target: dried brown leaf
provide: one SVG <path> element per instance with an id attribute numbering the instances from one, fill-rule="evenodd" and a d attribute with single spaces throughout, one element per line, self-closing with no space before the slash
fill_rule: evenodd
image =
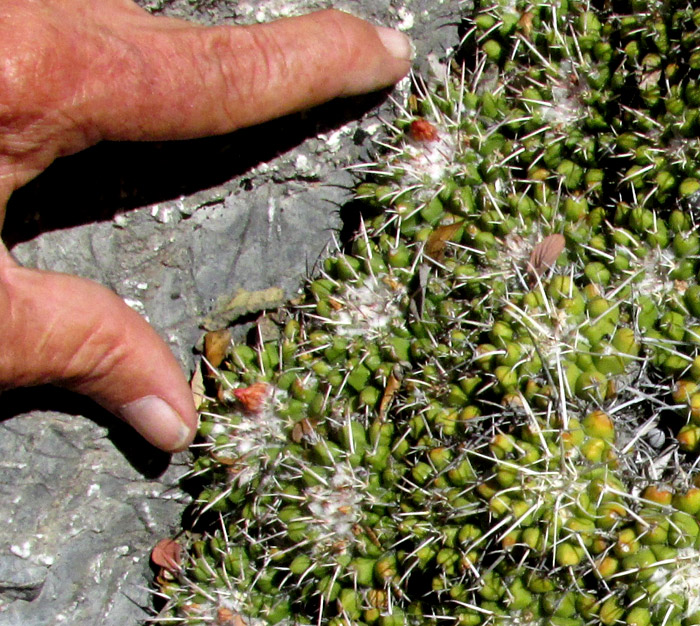
<path id="1" fill-rule="evenodd" d="M 153 549 L 151 553 L 151 559 L 154 564 L 170 572 L 176 573 L 180 570 L 181 566 L 182 546 L 173 539 L 167 538 L 159 541 Z"/>
<path id="2" fill-rule="evenodd" d="M 298 444 L 302 441 L 303 437 L 303 429 L 300 423 L 296 423 L 293 428 L 291 433 L 291 437 L 294 442 Z"/>
<path id="3" fill-rule="evenodd" d="M 305 438 L 311 438 L 315 435 L 315 430 L 313 422 L 307 418 L 302 419 L 296 423 L 292 430 L 292 440 L 296 443 L 300 443 Z"/>
<path id="4" fill-rule="evenodd" d="M 216 626 L 246 626 L 246 623 L 240 614 L 236 613 L 227 607 L 221 607 L 217 610 L 216 621 Z"/>
<path id="5" fill-rule="evenodd" d="M 233 467 L 240 463 L 240 459 L 221 455 L 214 453 L 210 454 L 214 460 L 218 463 L 224 466 L 229 467 Z"/>
<path id="6" fill-rule="evenodd" d="M 530 275 L 535 276 L 540 276 L 554 264 L 564 249 L 565 245 L 565 239 L 563 235 L 556 233 L 546 237 L 533 249 L 529 259 L 527 270 Z"/>
<path id="7" fill-rule="evenodd" d="M 332 297 L 329 297 L 328 300 L 329 305 L 335 310 L 337 311 L 341 310 L 344 306 L 342 302 Z"/>
<path id="8" fill-rule="evenodd" d="M 190 381 L 190 385 L 196 409 L 204 402 L 205 396 L 205 391 L 204 378 L 202 372 L 201 362 L 197 364 Z"/>
<path id="9" fill-rule="evenodd" d="M 534 13 L 528 11 L 522 14 L 518 22 L 518 26 L 523 32 L 525 36 L 529 38 L 533 28 Z"/>
<path id="10" fill-rule="evenodd" d="M 463 220 L 449 224 L 439 226 L 435 228 L 426 241 L 425 249 L 425 253 L 429 256 L 438 261 L 442 259 L 447 242 L 452 239 L 463 225 Z"/>
<path id="11" fill-rule="evenodd" d="M 228 351 L 231 339 L 231 334 L 229 329 L 223 329 L 209 332 L 205 335 L 204 342 L 204 353 L 207 360 L 213 367 L 217 368 L 222 362 Z"/>
<path id="12" fill-rule="evenodd" d="M 397 376 L 393 372 L 389 377 L 380 402 L 379 411 L 379 416 L 380 420 L 384 418 L 395 395 L 401 385 L 401 375 Z"/>

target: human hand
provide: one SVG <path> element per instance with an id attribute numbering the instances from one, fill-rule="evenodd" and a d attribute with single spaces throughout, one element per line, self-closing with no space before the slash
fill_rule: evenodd
<path id="1" fill-rule="evenodd" d="M 9 194 L 41 172 L 58 156 L 74 153 L 102 140 L 149 140 L 182 139 L 229 132 L 336 98 L 372 91 L 393 84 L 408 72 L 412 47 L 405 36 L 333 10 L 251 27 L 204 27 L 169 18 L 153 17 L 128 0 L 0 0 L 0 226 Z M 0 243 L 0 384 L 3 388 L 53 383 L 87 395 L 129 423 L 152 444 L 169 452 L 184 449 L 193 439 L 197 420 L 190 389 L 174 356 L 152 328 L 114 293 L 95 283 L 78 277 L 20 267 Z"/>

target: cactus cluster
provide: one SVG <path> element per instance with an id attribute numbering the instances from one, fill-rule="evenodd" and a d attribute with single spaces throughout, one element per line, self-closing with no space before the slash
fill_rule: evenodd
<path id="1" fill-rule="evenodd" d="M 700 160 L 700 10 L 683 1 L 476 0 L 464 4 L 461 49 L 439 81 L 415 87 L 376 163 L 362 165 L 356 195 L 366 206 L 358 235 L 328 258 L 301 298 L 275 316 L 277 331 L 262 325 L 255 343 L 233 345 L 220 367 L 210 369 L 193 474 L 206 484 L 197 501 L 204 526 L 186 535 L 187 558 L 160 571 L 159 591 L 166 603 L 156 621 L 174 624 L 247 624 L 529 626 L 688 626 L 700 623 L 700 360 Z"/>

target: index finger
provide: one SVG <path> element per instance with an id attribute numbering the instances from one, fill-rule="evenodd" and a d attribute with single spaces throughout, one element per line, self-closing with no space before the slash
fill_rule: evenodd
<path id="1" fill-rule="evenodd" d="M 89 98 L 84 98 L 80 117 L 89 119 L 103 138 L 125 140 L 179 139 L 225 133 L 319 104 L 339 96 L 348 96 L 380 89 L 396 82 L 409 71 L 412 52 L 410 41 L 401 33 L 372 25 L 365 21 L 335 10 L 326 10 L 300 17 L 283 19 L 273 23 L 242 27 L 170 27 L 170 20 L 164 20 L 162 30 L 129 30 L 126 45 L 132 49 L 124 64 L 114 68 L 115 78 L 105 83 L 104 76 L 96 76 L 87 87 Z"/>

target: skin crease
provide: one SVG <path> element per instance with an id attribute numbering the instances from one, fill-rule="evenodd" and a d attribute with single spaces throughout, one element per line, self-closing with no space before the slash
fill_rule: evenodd
<path id="1" fill-rule="evenodd" d="M 158 140 L 191 138 L 228 132 L 319 104 L 333 98 L 363 93 L 389 86 L 405 75 L 410 67 L 410 47 L 406 38 L 395 40 L 392 55 L 373 25 L 341 12 L 329 10 L 252 27 L 203 27 L 179 20 L 152 16 L 128 0 L 0 0 L 0 226 L 10 194 L 44 170 L 55 158 L 76 152 L 103 140 Z M 113 292 L 84 278 L 20 267 L 0 243 L 0 388 L 54 383 L 85 394 L 127 421 L 152 444 L 169 451 L 186 448 L 194 435 L 197 419 L 190 390 L 179 364 L 154 330 Z M 143 398 L 160 398 L 181 417 L 177 421 L 179 437 L 140 408 L 126 411 L 124 407 Z"/>

